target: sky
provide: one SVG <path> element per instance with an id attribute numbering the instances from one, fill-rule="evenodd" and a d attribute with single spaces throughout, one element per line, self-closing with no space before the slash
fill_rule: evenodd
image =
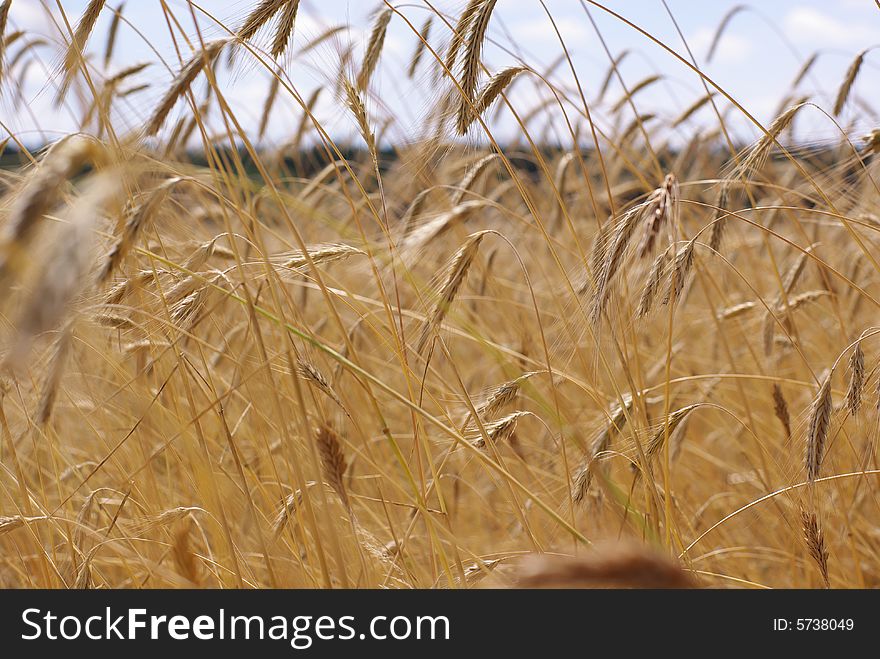
<path id="1" fill-rule="evenodd" d="M 623 0 L 605 0 L 604 5 L 687 58 L 688 46 L 701 70 L 765 125 L 773 119 L 803 62 L 816 51 L 820 54 L 809 76 L 798 87 L 797 96 L 810 94 L 820 107 L 831 109 L 839 84 L 857 52 L 880 45 L 880 10 L 874 0 L 775 0 L 755 2 L 732 18 L 710 63 L 706 55 L 714 32 L 725 15 L 740 3 L 728 0 Z M 698 75 L 629 25 L 593 4 L 570 0 L 499 0 L 490 25 L 484 60 L 491 71 L 523 62 L 540 72 L 564 53 L 548 11 L 561 33 L 577 73 L 577 82 L 566 64 L 553 69 L 552 82 L 576 95 L 579 81 L 587 100 L 594 101 L 613 57 L 628 49 L 619 70 L 629 88 L 652 74 L 663 78 L 634 97 L 639 112 L 671 119 L 705 93 Z M 105 71 L 102 62 L 110 12 L 103 14 L 89 42 L 97 79 L 143 60 L 155 62 L 131 83 L 150 86 L 124 99 L 116 121 L 135 130 L 143 122 L 180 65 L 174 42 L 188 54 L 183 37 L 219 37 L 238 26 L 257 0 L 203 0 L 190 6 L 183 0 L 164 0 L 181 24 L 173 40 L 159 0 L 127 0 L 123 12 L 127 22 L 120 29 L 113 60 Z M 25 143 L 37 144 L 74 130 L 83 111 L 72 101 L 57 109 L 50 79 L 59 66 L 62 35 L 48 18 L 47 8 L 61 26 L 60 1 L 69 22 L 75 25 L 88 0 L 13 0 L 7 33 L 25 29 L 29 39 L 41 37 L 50 42 L 27 67 L 25 57 L 0 84 L 0 122 Z M 292 51 L 278 62 L 295 88 L 305 98 L 317 87 L 333 86 L 341 52 L 351 43 L 357 61 L 361 59 L 375 10 L 385 5 L 378 0 L 302 0 Z M 392 19 L 378 71 L 373 79 L 367 107 L 377 125 L 389 114 L 397 119 L 385 137 L 390 140 L 413 140 L 423 128 L 423 119 L 438 97 L 436 80 L 425 68 L 412 81 L 405 76 L 416 42 L 412 29 L 398 15 Z M 220 82 L 238 118 L 249 132 L 256 131 L 270 82 L 269 71 L 245 56 L 220 73 Z M 863 133 L 878 122 L 875 104 L 880 49 L 869 52 L 841 123 Z M 271 116 L 266 141 L 281 144 L 295 129 L 300 113 L 292 99 L 281 96 Z M 798 114 L 797 137 L 806 140 L 834 139 L 839 133 L 835 125 L 816 108 Z M 323 93 L 316 113 L 333 134 L 352 130 L 352 122 L 333 93 Z M 518 81 L 512 93 L 513 105 L 524 115 L 547 95 L 534 76 L 529 82 Z M 429 14 L 423 0 L 408 0 L 396 6 L 419 29 Z M 597 110 L 596 121 L 605 128 L 632 121 L 632 109 L 626 107 L 615 113 Z M 736 136 L 748 141 L 759 133 L 737 110 L 729 114 Z M 705 107 L 678 130 L 683 134 L 712 124 L 712 108 Z M 333 39 L 305 54 L 297 52 L 329 27 L 348 25 Z M 465 4 L 463 0 L 433 0 L 434 6 L 454 17 Z M 449 33 L 436 24 L 430 43 L 441 52 Z M 515 128 L 511 116 L 500 113 L 496 124 L 499 136 Z M 622 89 L 616 80 L 605 95 L 611 105 L 622 95 Z M 18 75 L 23 79 L 20 98 L 13 87 Z M 257 44 L 268 45 L 271 34 L 257 37 Z M 20 42 L 6 54 L 12 60 Z M 683 42 L 666 6 L 683 34 Z M 182 103 L 175 116 L 187 111 Z"/>

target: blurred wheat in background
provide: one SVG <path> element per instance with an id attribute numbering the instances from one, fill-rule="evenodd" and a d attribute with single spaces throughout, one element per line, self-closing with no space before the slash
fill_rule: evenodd
<path id="1" fill-rule="evenodd" d="M 238 1 L 235 19 L 212 16 L 210 3 L 151 1 L 174 45 L 148 61 L 116 65 L 123 42 L 142 34 L 123 3 L 6 0 L 0 4 L 0 150 L 0 587 L 281 587 L 468 588 L 477 586 L 880 587 L 880 502 L 878 494 L 880 243 L 879 132 L 864 130 L 878 115 L 854 90 L 861 76 L 876 74 L 877 57 L 868 47 L 818 96 L 801 87 L 822 51 L 806 59 L 790 87 L 778 89 L 774 119 L 764 123 L 707 73 L 684 41 L 668 42 L 597 2 L 570 3 L 586 27 L 600 17 L 626 28 L 630 41 L 665 53 L 669 67 L 639 80 L 622 75 L 625 52 L 607 52 L 604 77 L 583 76 L 560 31 L 552 67 L 538 66 L 516 48 L 498 16 L 512 0 L 471 0 L 453 5 L 376 3 L 369 27 L 338 25 L 301 35 L 309 0 Z M 66 136 L 43 130 L 23 88 L 31 66 L 49 71 L 37 96 L 76 125 Z M 699 94 L 663 115 L 641 109 L 644 94 L 676 77 L 694 82 Z M 399 117 L 381 92 L 392 68 L 395 87 L 413 86 L 430 99 L 414 122 Z M 254 119 L 240 117 L 226 84 L 258 73 L 270 76 L 263 98 L 245 98 Z M 10 8 L 20 3 L 45 15 L 50 37 L 14 29 Z M 737 5 L 717 25 L 708 60 L 733 22 L 751 9 Z M 809 120 L 825 128 L 822 141 L 795 140 L 796 123 Z M 390 29 L 406 36 L 407 57 L 387 63 Z M 19 135 L 12 118 L 29 114 L 37 129 Z M 317 88 L 299 85 L 305 69 L 325 76 Z M 656 20 L 676 25 L 659 1 Z"/>

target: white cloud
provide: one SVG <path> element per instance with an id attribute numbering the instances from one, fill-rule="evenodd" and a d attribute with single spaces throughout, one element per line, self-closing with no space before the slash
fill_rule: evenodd
<path id="1" fill-rule="evenodd" d="M 19 2 L 13 2 L 10 9 L 9 18 L 12 25 L 19 29 L 31 30 L 42 29 L 47 26 L 48 21 L 43 9 L 35 4 L 30 4 Z"/>
<path id="2" fill-rule="evenodd" d="M 811 7 L 798 7 L 789 12 L 784 19 L 784 28 L 787 36 L 795 42 L 810 44 L 813 48 L 832 47 L 843 47 L 849 50 L 858 49 L 880 42 L 880 28 L 863 20 L 842 21 L 834 16 Z"/>
<path id="3" fill-rule="evenodd" d="M 559 43 L 559 38 L 552 24 L 547 19 L 538 21 L 518 22 L 512 25 L 511 32 L 514 38 L 522 40 L 529 45 L 538 44 Z M 592 33 L 584 21 L 572 18 L 560 17 L 555 19 L 556 25 L 568 47 L 583 44 L 584 40 L 589 39 Z"/>
<path id="4" fill-rule="evenodd" d="M 850 10 L 854 10 L 861 11 L 865 13 L 876 13 L 876 5 L 870 0 L 839 0 L 840 5 Z"/>

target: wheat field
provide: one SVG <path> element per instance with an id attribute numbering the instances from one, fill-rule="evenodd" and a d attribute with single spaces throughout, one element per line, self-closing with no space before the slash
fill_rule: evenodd
<path id="1" fill-rule="evenodd" d="M 197 2 L 160 3 L 177 48 L 150 77 L 149 103 L 137 101 L 149 63 L 116 67 L 117 36 L 132 28 L 123 6 L 91 0 L 80 16 L 47 1 L 57 39 L 36 39 L 6 23 L 12 0 L 0 3 L 0 86 L 11 95 L 30 60 L 45 62 L 53 73 L 42 93 L 73 110 L 79 129 L 34 146 L 8 130 L 0 146 L 0 585 L 9 588 L 439 588 L 585 586 L 864 588 L 880 586 L 880 502 L 878 494 L 880 243 L 879 133 L 855 134 L 849 127 L 876 115 L 851 90 L 871 64 L 865 50 L 819 100 L 799 91 L 816 57 L 779 93 L 776 120 L 763 124 L 701 69 L 680 44 L 656 43 L 703 92 L 668 118 L 641 110 L 640 93 L 658 81 L 625 79 L 610 52 L 605 80 L 581 78 L 563 40 L 554 69 L 541 70 L 509 48 L 505 65 L 488 67 L 483 50 L 505 38 L 493 13 L 508 0 L 468 0 L 447 13 L 424 0 L 407 6 L 377 1 L 371 27 L 349 35 L 343 26 L 305 40 L 296 30 L 308 2 L 275 0 L 245 2 L 235 22 L 212 23 Z M 407 31 L 409 53 L 396 75 L 434 98 L 417 132 L 410 132 L 375 91 L 389 25 Z M 231 107 L 223 83 L 228 72 L 272 76 L 266 95 L 253 101 L 261 128 L 248 130 Z M 312 94 L 299 91 L 298 62 L 320 51 L 328 82 Z M 836 130 L 837 138 L 807 145 L 794 139 L 794 125 L 807 115 Z M 283 140 L 261 139 L 280 100 L 294 105 Z M 335 103 L 348 132 L 325 127 L 315 110 L 319 94 Z M 744 142 L 727 128 L 733 117 L 750 125 L 757 140 Z M 197 15 L 210 32 L 183 33 L 184 14 Z M 645 26 L 629 26 L 634 43 L 655 39 Z M 582 20 L 612 10 L 584 0 Z M 517 104 L 514 90 L 528 87 L 535 98 Z M 6 96 L 3 113 L 28 111 Z M 717 41 L 739 8 L 718 25 Z"/>

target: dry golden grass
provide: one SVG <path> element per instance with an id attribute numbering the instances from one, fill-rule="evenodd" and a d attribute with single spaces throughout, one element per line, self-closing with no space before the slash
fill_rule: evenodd
<path id="1" fill-rule="evenodd" d="M 796 116 L 819 111 L 793 89 L 779 91 L 783 109 L 750 146 L 727 141 L 726 116 L 746 111 L 711 84 L 662 120 L 637 108 L 662 75 L 631 82 L 610 102 L 626 51 L 612 60 L 606 78 L 590 82 L 594 103 L 555 77 L 566 57 L 544 72 L 514 58 L 491 70 L 482 57 L 493 32 L 494 0 L 471 0 L 454 16 L 378 2 L 372 28 L 341 54 L 323 89 L 299 94 L 296 62 L 347 32 L 334 28 L 308 42 L 297 26 L 298 0 L 261 0 L 233 26 L 184 42 L 151 106 L 120 123 L 126 95 L 160 67 L 112 67 L 126 26 L 123 11 L 93 1 L 56 43 L 21 46 L 5 26 L 9 1 L 0 4 L 2 85 L 12 85 L 34 50 L 62 66 L 51 84 L 82 117 L 80 131 L 29 153 L 16 135 L 1 144 L 22 149 L 22 166 L 1 172 L 0 186 L 0 581 L 2 587 L 560 587 L 880 587 L 877 437 L 880 420 L 877 310 L 880 305 L 877 134 L 861 145 L 844 136 L 815 150 L 802 150 L 788 138 Z M 437 99 L 421 136 L 394 142 L 396 118 L 376 95 L 387 30 L 403 26 L 412 39 L 412 60 L 396 65 Z M 282 99 L 298 106 L 279 144 L 256 146 L 226 102 L 218 74 L 226 67 L 271 75 L 266 98 L 254 103 L 261 139 Z M 828 81 L 836 101 L 824 119 L 858 109 L 853 91 L 866 50 L 840 81 Z M 316 114 L 320 95 L 335 98 L 357 137 L 349 142 L 324 128 Z M 714 111 L 714 130 L 694 129 L 683 147 L 667 141 Z M 539 107 L 518 107 L 512 89 L 529 85 L 541 93 Z M 512 143 L 499 141 L 492 128 L 501 117 L 518 128 Z M 114 15 L 106 43 L 94 26 L 108 12 Z M 592 124 L 599 108 L 613 119 Z"/>

